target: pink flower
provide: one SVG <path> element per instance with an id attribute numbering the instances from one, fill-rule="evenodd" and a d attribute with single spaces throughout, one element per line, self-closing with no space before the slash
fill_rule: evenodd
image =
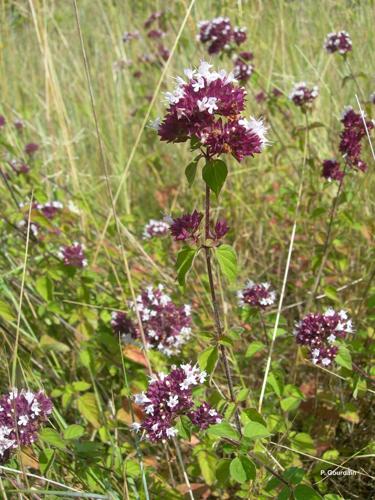
<path id="1" fill-rule="evenodd" d="M 34 143 L 27 143 L 24 149 L 25 153 L 31 156 L 39 149 L 39 145 Z"/>
<path id="2" fill-rule="evenodd" d="M 184 415 L 189 417 L 193 423 L 203 430 L 210 425 L 221 421 L 221 416 L 205 402 L 200 406 L 194 409 L 194 402 L 192 396 L 192 389 L 205 381 L 207 373 L 190 364 L 183 364 L 178 367 L 172 365 L 172 371 L 167 375 L 161 373 L 151 379 L 146 392 L 135 395 L 135 403 L 141 406 L 144 412 L 143 422 L 133 424 L 133 429 L 137 431 L 144 431 L 147 439 L 153 442 L 163 441 L 175 437 L 178 432 L 175 426 L 177 418 Z"/>
<path id="3" fill-rule="evenodd" d="M 309 108 L 318 96 L 319 93 L 317 85 L 312 87 L 310 89 L 304 81 L 299 83 L 295 84 L 290 94 L 289 95 L 289 99 L 292 100 L 295 105 L 305 109 Z"/>
<path id="4" fill-rule="evenodd" d="M 366 134 L 366 126 L 368 130 L 374 129 L 374 124 L 372 120 L 367 120 L 358 113 L 355 112 L 352 107 L 346 107 L 343 113 L 341 121 L 344 125 L 344 129 L 340 135 L 340 140 L 339 149 L 351 167 L 357 170 L 366 171 L 367 167 L 366 163 L 361 159 L 362 140 Z"/>
<path id="5" fill-rule="evenodd" d="M 352 50 L 352 42 L 350 36 L 346 31 L 340 31 L 336 33 L 329 33 L 326 38 L 324 45 L 324 47 L 329 53 L 333 53 L 337 51 L 342 55 L 346 54 Z"/>
<path id="6" fill-rule="evenodd" d="M 330 365 L 338 352 L 338 348 L 335 344 L 337 339 L 344 339 L 348 334 L 353 333 L 353 327 L 352 322 L 345 311 L 341 310 L 337 312 L 332 309 L 328 309 L 324 314 L 320 313 L 309 313 L 297 324 L 294 331 L 297 343 L 309 347 L 310 355 L 311 359 L 314 364 L 320 364 L 324 366 Z"/>
<path id="7" fill-rule="evenodd" d="M 60 250 L 58 254 L 59 257 L 63 262 L 65 266 L 68 266 L 80 268 L 86 267 L 88 263 L 86 257 L 85 259 L 84 246 L 76 241 L 72 245 L 60 247 Z"/>
<path id="8" fill-rule="evenodd" d="M 144 239 L 149 239 L 157 237 L 162 237 L 168 234 L 170 228 L 169 224 L 164 221 L 160 220 L 151 219 L 146 225 L 144 229 L 143 236 Z"/>
<path id="9" fill-rule="evenodd" d="M 14 389 L 7 394 L 0 396 L 0 462 L 8 459 L 12 451 L 19 446 L 28 446 L 35 442 L 41 425 L 47 420 L 52 411 L 52 401 L 41 391 L 36 393 L 23 389 L 20 391 Z"/>
<path id="10" fill-rule="evenodd" d="M 216 54 L 222 51 L 228 51 L 235 45 L 240 45 L 245 42 L 247 38 L 246 29 L 244 28 L 232 27 L 229 18 L 218 17 L 210 21 L 202 21 L 198 23 L 199 32 L 198 39 L 204 44 L 208 44 L 208 54 Z"/>
<path id="11" fill-rule="evenodd" d="M 322 172 L 322 176 L 328 180 L 329 181 L 335 180 L 340 181 L 342 180 L 344 176 L 344 172 L 341 170 L 339 162 L 335 160 L 325 160 L 323 163 Z"/>
<path id="12" fill-rule="evenodd" d="M 204 215 L 196 210 L 191 214 L 186 214 L 180 217 L 171 220 L 170 225 L 170 231 L 176 242 L 177 241 L 185 241 L 190 239 L 196 242 L 199 236 L 198 232 L 203 216 Z"/>
<path id="13" fill-rule="evenodd" d="M 169 142 L 183 142 L 196 137 L 206 149 L 209 157 L 225 153 L 232 154 L 239 162 L 245 157 L 260 153 L 266 144 L 266 128 L 261 120 L 252 119 L 248 120 L 239 115 L 244 109 L 246 91 L 236 85 L 233 76 L 223 71 L 219 72 L 211 71 L 211 65 L 203 61 L 197 70 L 185 70 L 188 81 L 178 78 L 178 84 L 175 90 L 166 94 L 169 105 L 166 116 L 157 131 L 162 140 Z"/>
<path id="14" fill-rule="evenodd" d="M 243 307 L 246 305 L 257 307 L 264 309 L 274 304 L 276 298 L 276 294 L 274 290 L 272 290 L 271 286 L 268 282 L 257 284 L 250 280 L 247 284 L 245 288 L 237 293 L 239 301 L 239 305 Z"/>

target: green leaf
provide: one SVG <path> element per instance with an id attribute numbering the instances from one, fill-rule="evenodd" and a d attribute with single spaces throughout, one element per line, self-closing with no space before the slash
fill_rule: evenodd
<path id="1" fill-rule="evenodd" d="M 49 301 L 53 300 L 53 283 L 51 279 L 47 276 L 42 276 L 37 279 L 35 283 L 35 287 L 38 292 L 44 300 Z"/>
<path id="2" fill-rule="evenodd" d="M 100 428 L 99 417 L 99 411 L 94 393 L 86 393 L 77 399 L 77 407 L 82 416 L 86 418 L 95 428 Z"/>
<path id="3" fill-rule="evenodd" d="M 257 422 L 263 425 L 264 426 L 266 426 L 266 422 L 263 418 L 255 408 L 247 408 L 240 413 L 240 417 L 243 424 L 244 425 L 248 424 L 250 422 Z"/>
<path id="4" fill-rule="evenodd" d="M 73 382 L 73 389 L 78 392 L 82 391 L 82 392 L 87 390 L 90 389 L 91 385 L 90 383 L 83 381 L 75 381 L 77 382 Z"/>
<path id="5" fill-rule="evenodd" d="M 230 460 L 226 459 L 221 459 L 223 460 L 220 460 L 216 468 L 215 472 L 219 487 L 223 487 L 228 481 L 230 474 Z"/>
<path id="6" fill-rule="evenodd" d="M 335 288 L 331 286 L 327 286 L 323 290 L 327 298 L 328 298 L 333 301 L 338 302 L 341 300 L 338 297 L 337 292 Z"/>
<path id="7" fill-rule="evenodd" d="M 335 359 L 336 363 L 342 367 L 349 369 L 347 370 L 352 370 L 352 361 L 350 352 L 346 346 L 340 345 L 338 353 Z"/>
<path id="8" fill-rule="evenodd" d="M 205 164 L 202 171 L 202 175 L 204 180 L 211 190 L 218 196 L 223 186 L 227 176 L 228 170 L 226 164 L 221 160 L 211 160 Z"/>
<path id="9" fill-rule="evenodd" d="M 9 304 L 5 302 L 0 302 L 0 317 L 7 321 L 14 321 L 16 318 Z"/>
<path id="10" fill-rule="evenodd" d="M 225 437 L 229 439 L 235 440 L 239 440 L 240 437 L 238 433 L 229 423 L 225 422 L 221 422 L 221 423 L 210 426 L 207 431 L 207 434 L 214 437 Z"/>
<path id="11" fill-rule="evenodd" d="M 291 442 L 294 448 L 300 451 L 311 454 L 315 454 L 316 452 L 313 439 L 312 438 L 309 434 L 302 432 L 301 433 L 294 434 L 296 435 L 290 437 Z"/>
<path id="12" fill-rule="evenodd" d="M 290 500 L 291 494 L 292 492 L 290 488 L 286 486 L 281 490 L 281 491 L 277 497 L 277 500 Z"/>
<path id="13" fill-rule="evenodd" d="M 208 485 L 212 485 L 215 481 L 215 470 L 216 458 L 211 455 L 204 450 L 198 451 L 197 457 L 203 478 Z"/>
<path id="14" fill-rule="evenodd" d="M 64 430 L 64 438 L 67 440 L 72 440 L 80 438 L 84 434 L 85 430 L 82 426 L 76 424 L 72 424 Z"/>
<path id="15" fill-rule="evenodd" d="M 245 427 L 243 432 L 244 436 L 253 439 L 259 439 L 264 438 L 270 436 L 269 432 L 265 426 L 257 422 L 249 422 Z"/>
<path id="16" fill-rule="evenodd" d="M 42 440 L 46 443 L 51 445 L 57 448 L 64 449 L 66 448 L 65 442 L 57 431 L 51 428 L 45 428 L 40 431 L 39 435 Z"/>
<path id="17" fill-rule="evenodd" d="M 74 452 L 80 457 L 92 460 L 96 460 L 103 457 L 104 448 L 102 444 L 97 442 L 87 441 L 82 442 L 76 441 L 74 444 Z"/>
<path id="18" fill-rule="evenodd" d="M 215 249 L 215 254 L 221 270 L 223 274 L 227 277 L 230 282 L 232 282 L 236 279 L 237 275 L 237 258 L 235 250 L 229 245 L 223 244 Z"/>
<path id="19" fill-rule="evenodd" d="M 368 309 L 372 309 L 375 308 L 375 294 L 371 296 L 370 296 L 367 301 L 367 305 Z"/>
<path id="20" fill-rule="evenodd" d="M 87 350 L 81 350 L 79 354 L 80 360 L 83 366 L 87 368 L 90 368 L 91 364 L 91 356 L 89 351 Z"/>
<path id="21" fill-rule="evenodd" d="M 302 468 L 294 467 L 290 467 L 284 471 L 282 475 L 289 483 L 293 484 L 297 484 L 301 482 L 305 474 L 305 472 Z"/>
<path id="22" fill-rule="evenodd" d="M 201 144 L 200 139 L 199 139 L 195 136 L 193 136 L 190 141 L 190 147 L 192 151 L 193 151 L 199 148 Z"/>
<path id="23" fill-rule="evenodd" d="M 255 341 L 250 343 L 245 354 L 245 358 L 249 358 L 253 356 L 257 353 L 261 351 L 265 348 L 265 344 L 260 341 Z"/>
<path id="24" fill-rule="evenodd" d="M 292 396 L 285 398 L 280 401 L 280 405 L 283 411 L 287 412 L 290 411 L 297 409 L 300 404 L 302 400 L 301 398 L 297 398 Z"/>
<path id="25" fill-rule="evenodd" d="M 176 262 L 177 276 L 178 281 L 181 286 L 184 286 L 187 274 L 191 268 L 196 254 L 196 250 L 188 246 L 184 246 L 178 253 Z"/>
<path id="26" fill-rule="evenodd" d="M 270 372 L 268 376 L 267 382 L 272 388 L 276 394 L 276 395 L 280 397 L 283 391 L 283 389 L 282 382 L 277 378 L 273 372 Z"/>
<path id="27" fill-rule="evenodd" d="M 56 339 L 45 334 L 41 336 L 40 341 L 40 348 L 46 351 L 52 351 L 56 352 L 65 353 L 70 351 L 70 347 L 63 343 L 57 340 Z"/>
<path id="28" fill-rule="evenodd" d="M 312 488 L 311 487 L 304 484 L 301 484 L 296 487 L 294 491 L 294 495 L 296 500 L 320 500 L 322 497 Z"/>
<path id="29" fill-rule="evenodd" d="M 254 464 L 251 460 L 244 456 L 239 456 L 231 461 L 230 466 L 230 472 L 231 478 L 240 483 L 244 483 L 250 480 L 254 480 L 256 476 L 256 468 Z"/>
<path id="30" fill-rule="evenodd" d="M 46 474 L 52 465 L 55 454 L 54 450 L 47 448 L 46 449 L 41 451 L 39 455 L 39 464 L 42 474 Z"/>
<path id="31" fill-rule="evenodd" d="M 199 160 L 202 156 L 200 155 L 194 159 L 191 163 L 189 163 L 185 169 L 185 175 L 187 179 L 189 186 L 190 187 L 191 187 L 195 179 Z"/>
<path id="32" fill-rule="evenodd" d="M 178 431 L 178 435 L 183 439 L 190 441 L 191 437 L 191 432 L 192 424 L 190 420 L 187 416 L 183 415 L 177 419 L 176 423 L 176 427 Z"/>
<path id="33" fill-rule="evenodd" d="M 213 370 L 215 366 L 218 359 L 218 350 L 216 346 L 214 347 L 210 347 L 198 355 L 198 363 L 201 370 L 206 370 L 210 374 Z"/>

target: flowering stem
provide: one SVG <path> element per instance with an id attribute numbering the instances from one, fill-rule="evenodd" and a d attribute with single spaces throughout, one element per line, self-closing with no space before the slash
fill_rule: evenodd
<path id="1" fill-rule="evenodd" d="M 269 340 L 268 338 L 266 325 L 264 319 L 263 314 L 260 310 L 259 313 L 259 315 L 261 324 L 263 329 L 265 340 L 269 351 L 270 345 Z"/>
<path id="2" fill-rule="evenodd" d="M 324 267 L 328 256 L 329 248 L 329 244 L 331 239 L 331 235 L 333 226 L 334 218 L 336 214 L 338 205 L 339 198 L 342 190 L 344 178 L 346 173 L 347 164 L 345 164 L 343 175 L 341 179 L 334 199 L 331 207 L 328 228 L 325 239 L 323 249 L 323 254 L 321 262 L 314 284 L 312 291 L 306 306 L 306 310 L 309 310 L 314 300 L 319 287 Z"/>
<path id="3" fill-rule="evenodd" d="M 217 341 L 219 342 L 222 337 L 223 332 L 220 319 L 218 303 L 217 301 L 213 276 L 211 260 L 211 248 L 205 245 L 204 249 L 205 253 L 210 292 L 211 296 Z M 232 376 L 226 352 L 224 345 L 220 344 L 219 345 L 220 356 L 223 363 L 228 386 L 231 402 L 235 404 L 235 397 Z M 210 189 L 208 185 L 206 185 L 205 208 L 205 239 L 207 240 L 210 235 Z M 240 435 L 242 435 L 241 426 L 237 408 L 235 411 L 235 420 L 237 429 Z"/>
<path id="4" fill-rule="evenodd" d="M 349 73 L 349 75 L 354 82 L 357 89 L 362 98 L 364 97 L 363 92 L 360 86 L 354 73 L 351 65 L 347 57 L 345 55 L 345 63 L 348 69 Z"/>

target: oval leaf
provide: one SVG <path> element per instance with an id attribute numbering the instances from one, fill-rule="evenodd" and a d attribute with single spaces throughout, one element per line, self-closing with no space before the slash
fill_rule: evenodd
<path id="1" fill-rule="evenodd" d="M 222 273 L 227 277 L 230 282 L 232 282 L 236 279 L 237 275 L 237 258 L 235 250 L 229 245 L 224 244 L 215 249 L 215 254 L 218 262 Z"/>
<path id="2" fill-rule="evenodd" d="M 42 440 L 46 443 L 57 448 L 63 449 L 66 447 L 64 441 L 60 435 L 55 429 L 49 428 L 45 428 L 40 431 L 39 435 Z"/>
<path id="3" fill-rule="evenodd" d="M 64 438 L 67 440 L 71 440 L 81 438 L 85 431 L 83 427 L 79 425 L 75 424 L 68 426 L 64 431 Z"/>
<path id="4" fill-rule="evenodd" d="M 228 170 L 226 164 L 221 160 L 212 160 L 207 162 L 203 168 L 202 173 L 203 179 L 212 191 L 218 196 L 223 186 L 227 176 Z"/>
<path id="5" fill-rule="evenodd" d="M 100 428 L 99 417 L 99 411 L 94 393 L 86 393 L 78 398 L 77 405 L 78 409 L 82 416 L 86 418 L 95 428 Z"/>
<path id="6" fill-rule="evenodd" d="M 296 500 L 319 500 L 322 498 L 314 489 L 309 486 L 302 484 L 301 484 L 296 487 L 294 491 L 294 495 Z"/>
<path id="7" fill-rule="evenodd" d="M 256 468 L 254 464 L 251 460 L 244 456 L 240 456 L 232 460 L 230 467 L 230 472 L 231 478 L 240 483 L 244 483 L 250 480 L 254 480 L 256 476 Z"/>
<path id="8" fill-rule="evenodd" d="M 265 426 L 257 422 L 249 422 L 245 427 L 243 432 L 244 436 L 253 439 L 257 439 L 264 438 L 270 436 L 270 434 Z"/>
<path id="9" fill-rule="evenodd" d="M 183 286 L 185 285 L 186 277 L 187 274 L 191 268 L 193 263 L 196 252 L 196 250 L 188 246 L 184 246 L 179 252 L 177 256 L 176 266 L 177 272 L 177 279 L 180 285 Z"/>
<path id="10" fill-rule="evenodd" d="M 221 422 L 221 423 L 210 426 L 207 432 L 209 435 L 217 437 L 224 437 L 235 440 L 239 440 L 239 436 L 240 437 L 238 433 L 229 423 L 225 422 Z"/>

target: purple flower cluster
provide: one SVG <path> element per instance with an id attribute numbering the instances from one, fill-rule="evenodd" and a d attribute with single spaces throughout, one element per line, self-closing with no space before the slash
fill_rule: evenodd
<path id="1" fill-rule="evenodd" d="M 345 338 L 347 334 L 353 332 L 352 320 L 348 318 L 348 314 L 343 310 L 337 312 L 330 308 L 324 314 L 320 313 L 311 313 L 306 315 L 296 326 L 294 332 L 298 344 L 309 347 L 311 361 L 315 364 L 326 366 L 330 365 L 336 356 L 339 348 L 335 344 L 336 340 Z"/>
<path id="2" fill-rule="evenodd" d="M 295 84 L 289 95 L 289 99 L 297 106 L 301 107 L 305 110 L 310 107 L 311 107 L 314 100 L 318 97 L 319 91 L 317 86 L 312 86 L 314 87 L 309 88 L 305 82 L 300 82 Z"/>
<path id="3" fill-rule="evenodd" d="M 211 425 L 222 422 L 222 418 L 215 409 L 212 408 L 207 402 L 203 402 L 200 406 L 198 406 L 195 410 L 190 412 L 188 415 L 193 424 L 197 426 L 202 430 L 207 429 Z"/>
<path id="4" fill-rule="evenodd" d="M 163 285 L 158 285 L 157 289 L 150 286 L 145 289 L 141 293 L 136 299 L 136 308 L 141 320 L 144 333 L 147 343 L 147 347 L 157 349 L 168 356 L 179 353 L 182 345 L 188 340 L 191 334 L 191 309 L 190 305 L 178 306 L 173 302 L 169 295 L 165 294 Z M 137 333 L 137 337 L 140 338 L 139 328 L 135 327 Z"/>
<path id="5" fill-rule="evenodd" d="M 164 37 L 166 33 L 159 29 L 151 29 L 147 34 L 148 38 L 154 39 L 158 39 Z"/>
<path id="6" fill-rule="evenodd" d="M 12 159 L 8 162 L 13 171 L 18 175 L 25 174 L 29 173 L 30 169 L 30 167 L 27 163 L 22 160 L 18 159 Z"/>
<path id="7" fill-rule="evenodd" d="M 323 163 L 322 172 L 322 176 L 331 182 L 333 180 L 341 181 L 342 180 L 344 176 L 344 172 L 341 170 L 340 165 L 338 161 L 334 159 L 330 160 L 325 160 Z"/>
<path id="8" fill-rule="evenodd" d="M 328 34 L 325 41 L 324 46 L 328 53 L 334 53 L 338 51 L 341 55 L 345 55 L 352 50 L 352 42 L 349 34 L 345 31 L 341 31 L 337 32 L 333 32 Z"/>
<path id="9" fill-rule="evenodd" d="M 123 36 L 122 37 L 123 42 L 125 43 L 129 42 L 133 40 L 139 39 L 140 35 L 139 31 L 135 31 L 133 32 L 124 32 Z"/>
<path id="10" fill-rule="evenodd" d="M 191 240 L 197 242 L 200 235 L 198 231 L 203 217 L 202 213 L 195 210 L 192 214 L 184 214 L 183 216 L 173 219 L 167 216 L 165 219 L 169 224 L 169 228 L 172 235 L 175 241 L 184 241 Z"/>
<path id="11" fill-rule="evenodd" d="M 40 236 L 41 225 L 37 222 L 42 215 L 48 222 L 51 222 L 55 217 L 63 212 L 64 206 L 61 202 L 56 200 L 57 201 L 50 201 L 45 203 L 41 203 L 34 201 L 32 205 L 30 228 L 31 232 L 34 236 L 36 238 Z M 24 218 L 17 223 L 18 227 L 23 228 L 27 228 L 29 202 L 23 203 L 23 202 L 19 204 L 20 209 L 25 209 L 24 214 Z M 70 200 L 66 208 L 69 212 L 76 214 L 80 212 L 71 200 Z M 61 231 L 55 226 L 47 230 L 57 234 Z M 33 220 L 33 215 L 37 213 L 37 221 Z"/>
<path id="12" fill-rule="evenodd" d="M 272 290 L 271 286 L 268 282 L 257 284 L 250 280 L 247 283 L 245 288 L 237 293 L 239 301 L 239 305 L 243 307 L 246 305 L 257 307 L 264 309 L 274 304 L 276 298 L 276 294 L 274 290 Z"/>
<path id="13" fill-rule="evenodd" d="M 163 45 L 164 44 L 159 44 L 157 49 L 157 53 L 158 57 L 162 59 L 163 61 L 167 61 L 170 55 L 170 50 Z"/>
<path id="14" fill-rule="evenodd" d="M 227 222 L 225 219 L 219 219 L 216 223 L 214 227 L 214 231 L 211 235 L 211 239 L 218 241 L 224 237 L 227 233 L 229 229 Z"/>
<path id="15" fill-rule="evenodd" d="M 13 123 L 15 127 L 18 131 L 22 131 L 24 128 L 24 123 L 21 119 L 17 118 L 15 119 L 14 119 Z"/>
<path id="16" fill-rule="evenodd" d="M 34 154 L 38 151 L 39 145 L 35 143 L 27 143 L 23 149 L 23 157 L 16 158 L 12 158 L 8 151 L 4 156 L 4 160 L 10 167 L 16 175 L 28 174 L 30 170 L 30 165 L 33 159 Z M 17 118 L 13 122 L 14 128 L 19 132 L 23 131 L 24 125 L 22 120 Z M 7 122 L 4 116 L 0 115 L 0 128 L 4 127 Z M 27 159 L 24 158 L 27 154 Z"/>
<path id="17" fill-rule="evenodd" d="M 40 211 L 47 219 L 53 219 L 59 212 L 61 210 L 64 208 L 62 203 L 58 201 L 53 201 L 51 202 L 47 202 L 43 204 L 39 204 L 39 202 L 36 206 L 36 209 Z"/>
<path id="18" fill-rule="evenodd" d="M 234 57 L 234 68 L 233 72 L 234 76 L 238 81 L 242 83 L 246 83 L 252 74 L 254 70 L 253 64 L 250 64 L 249 61 L 253 60 L 253 54 L 248 51 L 241 52 Z"/>
<path id="19" fill-rule="evenodd" d="M 136 309 L 139 315 L 144 335 L 147 343 L 146 347 L 156 349 L 168 356 L 174 355 L 179 353 L 182 345 L 190 338 L 191 332 L 191 305 L 177 306 L 168 295 L 163 292 L 164 288 L 162 284 L 155 288 L 149 286 L 136 297 Z M 136 343 L 133 341 L 141 339 L 141 334 L 139 326 L 124 312 L 112 312 L 111 326 L 114 332 L 121 337 L 122 341 L 126 343 Z"/>
<path id="20" fill-rule="evenodd" d="M 200 236 L 199 229 L 203 218 L 203 214 L 195 210 L 192 214 L 186 214 L 180 217 L 174 219 L 168 216 L 164 218 L 168 222 L 170 231 L 175 241 L 191 241 L 197 244 Z M 213 230 L 210 230 L 209 238 L 216 242 L 218 242 L 226 235 L 229 229 L 226 219 L 219 219 L 216 223 Z"/>
<path id="21" fill-rule="evenodd" d="M 198 39 L 200 41 L 204 44 L 208 44 L 208 54 L 217 54 L 223 51 L 228 51 L 232 49 L 234 44 L 238 46 L 245 42 L 247 38 L 246 32 L 246 28 L 241 28 L 235 27 L 233 28 L 229 18 L 219 17 L 209 21 L 202 21 L 198 23 L 199 32 Z"/>
<path id="22" fill-rule="evenodd" d="M 3 461 L 9 458 L 10 452 L 20 446 L 27 446 L 35 442 L 41 424 L 47 420 L 48 416 L 52 411 L 52 404 L 50 399 L 41 391 L 34 393 L 28 390 L 20 390 L 15 389 L 10 392 L 0 397 L 0 460 Z"/>
<path id="23" fill-rule="evenodd" d="M 157 20 L 159 20 L 163 17 L 164 13 L 161 11 L 156 11 L 152 13 L 151 13 L 144 23 L 144 28 L 148 29 L 149 28 L 150 28 L 153 23 Z"/>
<path id="24" fill-rule="evenodd" d="M 137 330 L 133 322 L 124 312 L 118 311 L 112 312 L 111 325 L 113 330 L 121 339 L 125 343 L 132 343 L 138 337 Z"/>
<path id="25" fill-rule="evenodd" d="M 346 107 L 343 113 L 341 121 L 344 125 L 344 129 L 340 135 L 340 140 L 339 149 L 349 165 L 356 170 L 366 171 L 368 167 L 366 163 L 361 158 L 361 151 L 362 147 L 361 142 L 366 135 L 366 126 L 368 130 L 374 129 L 374 122 L 370 120 L 367 120 L 358 113 L 355 112 L 352 107 Z"/>
<path id="26" fill-rule="evenodd" d="M 142 423 L 133 423 L 132 428 L 137 431 L 144 431 L 146 438 L 153 442 L 163 441 L 169 438 L 173 438 L 179 432 L 175 426 L 177 418 L 184 415 L 189 417 L 193 424 L 197 425 L 200 429 L 206 429 L 209 425 L 221 422 L 221 416 L 205 402 L 197 408 L 194 408 L 194 403 L 192 397 L 192 387 L 203 384 L 207 376 L 206 372 L 200 370 L 196 367 L 189 364 L 182 364 L 180 367 L 172 366 L 172 371 L 167 375 L 158 373 L 158 377 L 153 377 L 146 392 L 135 395 L 135 403 L 142 406 L 145 415 Z"/>
<path id="27" fill-rule="evenodd" d="M 32 156 L 39 150 L 39 145 L 35 143 L 29 143 L 25 145 L 24 150 L 24 151 L 27 155 Z"/>
<path id="28" fill-rule="evenodd" d="M 144 239 L 150 239 L 156 237 L 161 237 L 166 235 L 169 231 L 169 225 L 167 222 L 153 219 L 151 219 L 146 225 L 144 229 L 143 236 Z"/>
<path id="29" fill-rule="evenodd" d="M 246 90 L 235 85 L 236 81 L 232 74 L 228 74 L 224 71 L 216 72 L 211 70 L 211 65 L 203 61 L 197 70 L 185 70 L 188 82 L 181 78 L 177 79 L 178 84 L 173 92 L 167 92 L 166 96 L 169 106 L 166 116 L 158 128 L 159 135 L 163 141 L 172 142 L 183 142 L 196 137 L 206 149 L 209 158 L 225 153 L 232 154 L 238 161 L 242 161 L 245 156 L 251 156 L 262 151 L 266 143 L 266 129 L 262 121 L 252 118 L 248 120 L 239 115 L 244 110 Z"/>
<path id="30" fill-rule="evenodd" d="M 60 251 L 58 252 L 58 256 L 63 262 L 65 266 L 69 266 L 79 268 L 87 267 L 88 263 L 84 252 L 85 248 L 84 245 L 77 242 L 75 242 L 71 245 L 69 245 L 60 247 Z"/>

